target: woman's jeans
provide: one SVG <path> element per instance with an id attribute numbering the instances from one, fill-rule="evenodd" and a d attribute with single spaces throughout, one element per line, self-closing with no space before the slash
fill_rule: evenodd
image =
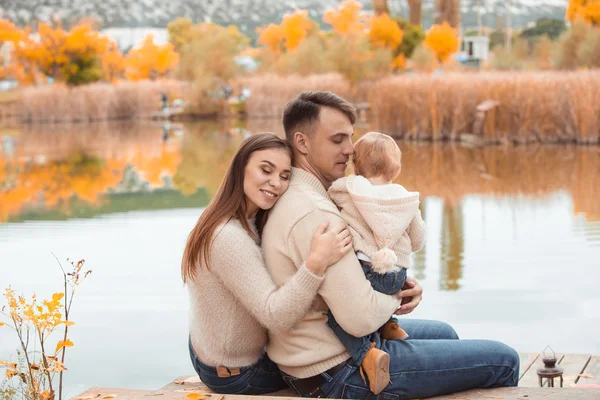
<path id="1" fill-rule="evenodd" d="M 445 323 L 436 321 L 403 319 L 400 326 L 410 335 L 406 340 L 380 341 L 377 347 L 387 352 L 390 356 L 390 383 L 379 396 L 371 393 L 368 386 L 362 379 L 356 366 L 348 363 L 333 376 L 321 374 L 327 380 L 313 396 L 317 397 L 361 399 L 396 400 L 432 397 L 475 388 L 483 388 L 517 386 L 519 374 L 519 356 L 513 349 L 499 342 L 486 340 L 460 340 L 452 327 Z M 294 389 L 294 381 L 298 378 L 283 374 L 284 380 Z"/>
<path id="2" fill-rule="evenodd" d="M 257 395 L 279 391 L 288 387 L 283 380 L 280 372 L 276 364 L 267 357 L 266 353 L 253 365 L 239 368 L 240 374 L 228 377 L 219 377 L 215 367 L 204 364 L 197 356 L 189 342 L 189 351 L 192 363 L 195 370 L 203 383 L 212 390 L 221 394 L 234 394 Z"/>

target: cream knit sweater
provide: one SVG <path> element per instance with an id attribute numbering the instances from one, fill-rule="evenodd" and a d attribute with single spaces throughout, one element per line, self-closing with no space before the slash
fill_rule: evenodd
<path id="1" fill-rule="evenodd" d="M 342 216 L 347 223 L 353 236 L 354 250 L 362 252 L 372 260 L 372 267 L 375 272 L 382 273 L 389 272 L 398 267 L 409 268 L 410 253 L 421 249 L 425 240 L 425 225 L 419 210 L 419 192 L 409 192 L 399 184 L 373 185 L 363 176 L 350 175 L 346 178 L 337 179 L 327 191 L 340 210 Z"/>
<path id="2" fill-rule="evenodd" d="M 267 341 L 267 328 L 275 332 L 284 331 L 291 328 L 308 310 L 324 278 L 313 274 L 302 265 L 294 275 L 284 284 L 279 287 L 275 284 L 265 267 L 259 243 L 246 232 L 238 220 L 232 219 L 217 229 L 211 248 L 210 269 L 198 268 L 196 279 L 188 285 L 190 304 L 189 328 L 192 346 L 213 364 L 231 367 L 241 367 L 253 364 L 264 354 Z M 254 221 L 249 220 L 250 226 L 255 229 Z"/>
<path id="3" fill-rule="evenodd" d="M 318 295 L 307 313 L 288 331 L 270 330 L 267 351 L 270 358 L 277 363 L 282 371 L 298 378 L 314 376 L 331 368 L 350 358 L 349 353 L 327 324 L 327 314 L 330 309 L 342 328 L 353 336 L 360 337 L 374 332 L 385 323 L 399 306 L 399 297 L 386 295 L 375 291 L 366 279 L 358 260 L 353 252 L 349 252 L 339 261 L 327 269 L 323 283 L 318 290 Z M 289 188 L 274 206 L 262 234 L 262 246 L 267 267 L 276 283 L 280 285 L 292 281 L 309 255 L 312 235 L 317 227 L 325 221 L 336 223 L 343 222 L 339 210 L 327 195 L 327 191 L 316 177 L 305 170 L 293 168 Z"/>

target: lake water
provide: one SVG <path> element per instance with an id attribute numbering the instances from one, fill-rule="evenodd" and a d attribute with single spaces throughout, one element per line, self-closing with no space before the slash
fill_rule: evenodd
<path id="1" fill-rule="evenodd" d="M 61 289 L 62 276 L 52 252 L 62 261 L 84 259 L 93 273 L 78 289 L 71 316 L 76 323 L 69 335 L 75 345 L 67 354 L 66 383 L 69 397 L 93 386 L 157 389 L 178 376 L 194 374 L 187 353 L 187 297 L 179 275 L 180 260 L 186 238 L 220 181 L 237 146 L 250 133 L 264 131 L 281 132 L 278 121 L 250 121 L 246 126 L 215 122 L 184 125 L 139 124 L 84 126 L 45 126 L 14 129 L 0 128 L 0 288 L 10 285 L 20 293 L 44 298 Z M 410 272 L 424 286 L 424 300 L 411 317 L 441 319 L 451 323 L 463 338 L 484 338 L 504 341 L 521 352 L 540 352 L 548 344 L 561 353 L 600 353 L 600 151 L 598 147 L 541 146 L 476 148 L 450 144 L 399 143 L 403 153 L 403 172 L 397 181 L 409 189 L 421 192 L 423 213 L 429 230 L 426 248 L 415 256 Z M 4 326 L 0 330 L 0 359 L 15 358 L 18 341 Z M 368 127 L 356 127 L 360 135 Z"/>

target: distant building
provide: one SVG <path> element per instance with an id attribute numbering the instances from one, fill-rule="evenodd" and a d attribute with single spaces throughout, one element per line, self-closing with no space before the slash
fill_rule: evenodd
<path id="1" fill-rule="evenodd" d="M 160 28 L 140 27 L 126 27 L 122 28 L 111 28 L 103 29 L 100 33 L 115 41 L 119 49 L 123 52 L 128 50 L 141 44 L 147 35 L 153 35 L 154 43 L 158 45 L 162 45 L 168 42 L 168 33 L 167 29 Z"/>
<path id="2" fill-rule="evenodd" d="M 478 65 L 488 59 L 489 55 L 489 37 L 485 36 L 464 36 L 462 40 L 460 52 L 460 60 L 464 62 L 464 63 Z"/>

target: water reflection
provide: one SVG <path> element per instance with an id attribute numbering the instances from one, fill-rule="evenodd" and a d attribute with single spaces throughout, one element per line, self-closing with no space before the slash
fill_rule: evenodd
<path id="1" fill-rule="evenodd" d="M 0 158 L 0 222 L 15 222 L 28 220 L 82 218 L 123 211 L 197 207 L 205 206 L 217 189 L 233 155 L 240 142 L 252 132 L 271 131 L 282 134 L 278 121 L 256 120 L 247 124 L 224 122 L 206 122 L 187 125 L 175 124 L 104 124 L 88 126 L 32 126 L 16 131 L 3 131 Z M 515 212 L 528 199 L 541 204 L 556 193 L 566 193 L 572 203 L 572 214 L 580 217 L 571 229 L 591 242 L 599 242 L 598 225 L 600 218 L 600 151 L 597 147 L 589 148 L 563 146 L 501 147 L 480 148 L 466 147 L 455 144 L 430 144 L 402 142 L 404 171 L 397 181 L 408 188 L 422 192 L 424 218 L 428 215 L 433 204 L 440 207 L 439 217 L 431 222 L 439 226 L 439 237 L 433 238 L 433 245 L 439 245 L 439 252 L 424 251 L 414 255 L 414 275 L 421 280 L 427 278 L 435 264 L 439 264 L 439 289 L 447 292 L 461 289 L 465 252 L 465 223 L 467 209 L 472 215 L 473 208 L 465 209 L 465 198 L 473 196 L 502 204 L 503 199 L 510 198 L 514 205 L 510 209 L 514 226 Z M 480 212 L 483 236 L 487 231 L 486 224 L 496 223 L 489 212 Z M 366 131 L 368 127 L 357 127 L 358 136 Z M 427 201 L 434 198 L 439 199 L 435 204 Z"/>

